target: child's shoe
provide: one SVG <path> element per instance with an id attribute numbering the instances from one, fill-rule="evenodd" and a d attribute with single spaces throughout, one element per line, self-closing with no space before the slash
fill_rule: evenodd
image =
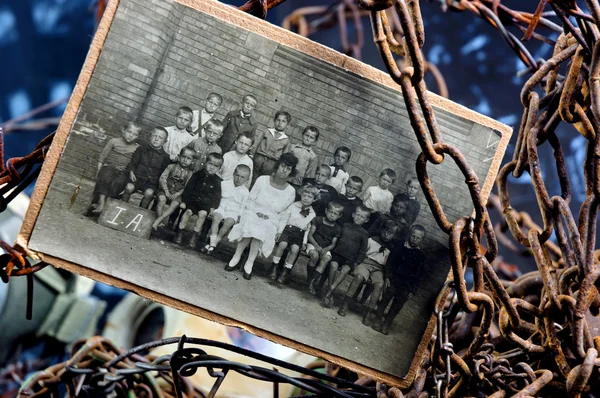
<path id="1" fill-rule="evenodd" d="M 362 320 L 362 323 L 367 326 L 371 326 L 372 322 L 371 319 L 371 315 L 373 311 L 372 309 L 368 308 L 364 311 L 364 312 Z"/>
<path id="2" fill-rule="evenodd" d="M 348 309 L 348 299 L 347 296 L 344 300 L 337 313 L 341 316 L 346 316 Z"/>
<path id="3" fill-rule="evenodd" d="M 276 281 L 277 279 L 277 272 L 279 265 L 278 263 L 272 263 L 271 271 L 269 275 L 269 279 L 272 281 Z"/>
<path id="4" fill-rule="evenodd" d="M 287 281 L 288 276 L 290 272 L 290 269 L 285 267 L 284 267 L 281 273 L 277 279 L 277 283 L 284 285 Z"/>
<path id="5" fill-rule="evenodd" d="M 371 327 L 374 330 L 378 332 L 382 333 L 382 329 L 383 319 L 380 318 L 376 318 Z"/>
<path id="6" fill-rule="evenodd" d="M 314 271 L 313 271 L 308 281 L 308 290 L 311 295 L 315 296 L 317 295 L 317 291 L 314 285 L 315 285 L 316 281 L 320 275 L 318 272 Z"/>
<path id="7" fill-rule="evenodd" d="M 392 320 L 389 320 L 386 318 L 385 317 L 383 323 L 382 321 L 381 333 L 385 334 L 383 335 L 388 335 L 390 331 L 392 322 Z"/>
<path id="8" fill-rule="evenodd" d="M 174 239 L 174 243 L 180 245 L 182 244 L 183 236 L 183 231 L 182 229 L 178 229 L 177 233 Z"/>
<path id="9" fill-rule="evenodd" d="M 189 242 L 188 243 L 188 247 L 192 249 L 195 249 L 196 247 L 199 233 L 194 231 L 192 234 L 192 235 Z"/>

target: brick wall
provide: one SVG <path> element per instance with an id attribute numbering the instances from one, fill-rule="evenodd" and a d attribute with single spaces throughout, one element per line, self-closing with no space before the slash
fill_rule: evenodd
<path id="1" fill-rule="evenodd" d="M 308 125 L 315 125 L 322 131 L 316 150 L 323 163 L 330 163 L 336 146 L 347 145 L 354 151 L 348 171 L 365 179 L 365 187 L 375 184 L 380 170 L 389 167 L 394 168 L 400 177 L 391 191 L 404 193 L 406 177 L 414 174 L 415 160 L 420 152 L 400 93 L 352 74 L 340 74 L 339 69 L 238 27 L 227 24 L 179 4 L 153 0 L 150 8 L 147 0 L 136 0 L 121 0 L 120 9 L 114 22 L 75 124 L 59 168 L 91 179 L 98 154 L 107 138 L 119 135 L 119 129 L 126 121 L 137 118 L 147 127 L 155 125 L 172 126 L 178 106 L 187 105 L 200 110 L 208 93 L 214 91 L 223 95 L 224 101 L 217 113 L 221 118 L 232 109 L 239 109 L 242 96 L 247 93 L 253 93 L 259 100 L 256 116 L 262 130 L 271 127 L 273 114 L 280 109 L 289 111 L 293 118 L 289 131 L 294 141 L 300 140 L 302 130 Z M 445 141 L 459 146 L 483 182 L 495 150 L 494 142 L 498 140 L 493 131 L 436 108 L 436 115 Z M 421 194 L 422 209 L 417 222 L 425 226 L 428 234 L 424 247 L 431 260 L 421 293 L 425 298 L 419 305 L 430 306 L 448 271 L 447 250 L 447 236 L 437 228 L 426 202 Z M 448 156 L 440 166 L 428 165 L 429 175 L 450 221 L 472 212 L 469 194 L 462 175 Z M 106 132 L 100 132 L 94 124 L 100 125 Z M 440 258 L 446 259 L 441 266 Z"/>

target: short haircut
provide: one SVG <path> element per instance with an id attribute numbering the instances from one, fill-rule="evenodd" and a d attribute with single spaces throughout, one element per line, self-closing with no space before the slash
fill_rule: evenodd
<path id="1" fill-rule="evenodd" d="M 124 125 L 123 129 L 125 129 L 131 126 L 132 127 L 136 128 L 140 130 L 144 129 L 143 128 L 140 122 L 134 121 L 129 121 Z"/>
<path id="2" fill-rule="evenodd" d="M 349 177 L 348 181 L 350 181 L 354 183 L 358 183 L 362 186 L 364 185 L 364 181 L 361 178 L 357 176 L 352 176 L 350 177 Z"/>
<path id="3" fill-rule="evenodd" d="M 289 112 L 285 111 L 277 111 L 274 116 L 274 119 L 272 120 L 276 120 L 279 116 L 285 116 L 288 124 L 291 122 L 292 118 Z"/>
<path id="4" fill-rule="evenodd" d="M 183 147 L 180 152 L 180 155 L 185 155 L 183 154 L 187 151 L 189 151 L 193 154 L 191 155 L 194 156 L 196 155 L 196 150 L 194 148 L 185 146 L 187 147 Z"/>
<path id="5" fill-rule="evenodd" d="M 162 126 L 158 126 L 153 128 L 151 133 L 150 134 L 151 136 L 154 132 L 158 131 L 161 132 L 165 134 L 166 139 L 168 139 L 169 135 L 168 131 L 163 127 Z"/>
<path id="6" fill-rule="evenodd" d="M 247 94 L 243 96 L 242 100 L 243 102 L 246 98 L 250 98 L 254 100 L 256 104 L 258 104 L 258 100 L 257 99 L 254 95 L 251 94 Z"/>
<path id="7" fill-rule="evenodd" d="M 245 164 L 238 164 L 235 169 L 235 171 L 242 172 L 247 172 L 249 175 L 251 172 L 251 170 L 249 166 Z"/>
<path id="8" fill-rule="evenodd" d="M 206 122 L 205 126 L 211 125 L 210 126 L 217 132 L 222 133 L 224 127 L 223 123 L 219 120 L 214 119 L 210 119 Z"/>
<path id="9" fill-rule="evenodd" d="M 279 167 L 282 164 L 286 165 L 292 168 L 292 172 L 291 170 L 289 177 L 293 177 L 296 175 L 297 169 L 296 169 L 298 162 L 298 158 L 290 152 L 282 154 L 276 163 L 274 168 L 275 172 Z"/>
<path id="10" fill-rule="evenodd" d="M 410 199 L 407 194 L 403 193 L 402 193 L 394 196 L 392 204 L 394 204 L 400 202 L 409 202 L 410 200 Z"/>
<path id="11" fill-rule="evenodd" d="M 335 201 L 331 201 L 327 206 L 327 209 L 343 211 L 344 207 L 341 203 Z"/>
<path id="12" fill-rule="evenodd" d="M 250 133 L 252 132 L 245 131 L 240 133 L 237 135 L 236 140 L 240 138 L 245 138 L 250 139 L 254 144 L 255 139 L 254 134 Z"/>
<path id="13" fill-rule="evenodd" d="M 412 183 L 413 182 L 417 182 L 418 184 L 418 178 L 415 176 L 412 175 L 410 176 L 406 179 L 406 184 L 408 185 Z"/>
<path id="14" fill-rule="evenodd" d="M 390 168 L 387 168 L 380 172 L 379 178 L 383 177 L 385 175 L 392 179 L 392 182 L 395 182 L 397 176 L 394 170 Z"/>
<path id="15" fill-rule="evenodd" d="M 420 231 L 424 233 L 424 237 L 426 233 L 426 229 L 423 226 L 418 224 L 414 224 L 410 229 L 410 232 L 414 231 L 412 230 L 419 231 Z"/>
<path id="16" fill-rule="evenodd" d="M 355 209 L 356 212 L 357 210 L 368 214 L 369 216 L 372 212 L 372 210 L 364 205 L 360 204 L 362 205 L 358 205 Z"/>
<path id="17" fill-rule="evenodd" d="M 216 152 L 213 152 L 209 154 L 208 153 L 206 162 L 208 162 L 210 159 L 214 160 L 218 160 L 222 162 L 223 162 L 223 156 L 220 154 Z"/>
<path id="18" fill-rule="evenodd" d="M 302 135 L 303 135 L 308 131 L 310 131 L 316 133 L 316 138 L 318 141 L 320 134 L 320 132 L 318 128 L 314 126 L 308 126 L 303 130 Z"/>
<path id="19" fill-rule="evenodd" d="M 328 170 L 329 175 L 331 175 L 332 171 L 331 172 L 331 167 L 329 165 L 325 164 L 322 164 L 319 166 L 319 170 L 324 169 Z"/>
<path id="20" fill-rule="evenodd" d="M 189 113 L 191 116 L 193 113 L 193 112 L 191 108 L 187 106 L 182 106 L 178 109 L 177 114 L 179 114 L 181 112 Z"/>
<path id="21" fill-rule="evenodd" d="M 352 153 L 351 149 L 345 146 L 341 146 L 337 147 L 334 153 L 334 157 L 338 152 L 342 152 L 348 154 L 348 160 L 350 160 Z"/>
<path id="22" fill-rule="evenodd" d="M 214 92 L 210 92 L 212 93 L 209 93 L 206 99 L 208 100 L 212 98 L 217 99 L 219 102 L 220 105 L 223 101 L 222 96 L 219 94 Z"/>
<path id="23" fill-rule="evenodd" d="M 306 184 L 300 188 L 298 192 L 299 195 L 302 195 L 304 193 L 308 193 L 312 195 L 314 199 L 314 201 L 318 201 L 320 198 L 320 190 L 313 185 L 311 184 Z"/>

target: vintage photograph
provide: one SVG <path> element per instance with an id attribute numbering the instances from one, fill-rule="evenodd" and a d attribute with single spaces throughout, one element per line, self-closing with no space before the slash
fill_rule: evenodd
<path id="1" fill-rule="evenodd" d="M 448 236 L 436 225 L 414 171 L 419 148 L 400 92 L 353 71 L 269 38 L 234 20 L 226 21 L 208 11 L 227 7 L 218 3 L 195 7 L 170 0 L 120 0 L 98 59 L 69 132 L 28 243 L 31 250 L 73 263 L 227 318 L 234 324 L 251 326 L 263 336 L 296 342 L 295 348 L 320 351 L 327 359 L 338 358 L 400 378 L 405 377 L 430 321 L 435 299 L 449 273 Z M 495 122 L 481 123 L 469 109 L 457 111 L 443 104 L 434 108 L 446 142 L 459 147 L 488 191 L 500 162 L 495 162 L 511 131 Z M 439 165 L 428 164 L 428 174 L 450 221 L 474 211 L 468 190 L 459 169 L 448 159 Z"/>

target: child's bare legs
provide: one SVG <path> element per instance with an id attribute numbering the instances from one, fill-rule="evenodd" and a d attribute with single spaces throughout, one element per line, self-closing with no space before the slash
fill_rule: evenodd
<path id="1" fill-rule="evenodd" d="M 324 298 L 331 304 L 333 293 L 342 282 L 346 276 L 351 270 L 350 266 L 346 265 L 343 265 L 340 271 L 336 274 L 333 282 L 330 286 L 326 293 Z M 332 272 L 330 269 L 330 277 L 332 276 Z"/>
<path id="2" fill-rule="evenodd" d="M 308 278 L 310 281 L 313 272 L 315 271 L 317 264 L 319 260 L 319 254 L 316 249 L 314 249 L 309 252 L 308 251 L 309 261 L 307 265 L 308 269 L 307 270 Z"/>
<path id="3" fill-rule="evenodd" d="M 127 183 L 127 184 L 123 193 L 121 197 L 121 200 L 125 202 L 129 202 L 131 194 L 135 192 L 136 188 L 134 184 L 132 183 Z"/>
<path id="4" fill-rule="evenodd" d="M 368 326 L 371 326 L 371 321 L 369 318 L 370 314 L 375 310 L 378 301 L 383 289 L 383 283 L 379 282 L 374 282 L 370 285 L 372 289 L 369 302 L 368 302 L 366 311 L 363 315 L 362 323 Z"/>
<path id="5" fill-rule="evenodd" d="M 154 190 L 150 188 L 148 188 L 143 192 L 143 197 L 140 203 L 140 207 L 148 209 L 150 205 L 150 204 L 154 198 Z"/>
<path id="6" fill-rule="evenodd" d="M 235 223 L 235 220 L 232 218 L 226 218 L 224 219 L 223 215 L 218 212 L 213 212 L 212 216 L 212 220 L 209 237 L 209 244 L 205 248 L 205 252 L 210 254 L 223 238 L 226 234 L 227 235 Z M 220 230 L 219 228 L 221 221 L 223 221 L 223 224 Z"/>
<path id="7" fill-rule="evenodd" d="M 282 241 L 280 241 L 277 245 L 274 254 L 273 254 L 271 270 L 269 277 L 269 279 L 275 281 L 277 278 L 277 273 L 279 266 L 280 261 L 283 254 L 288 245 L 288 242 Z"/>
<path id="8" fill-rule="evenodd" d="M 102 212 L 105 206 L 106 200 L 106 195 L 104 194 L 99 194 L 98 199 L 98 203 L 94 205 L 95 204 L 91 205 L 95 208 L 92 211 L 92 213 L 94 213 L 98 214 Z"/>
<path id="9" fill-rule="evenodd" d="M 162 194 L 160 194 L 157 197 L 157 199 L 156 214 L 159 219 L 162 216 L 164 207 L 166 204 L 167 200 L 166 195 Z"/>
<path id="10" fill-rule="evenodd" d="M 192 210 L 188 209 L 186 209 L 187 207 L 185 203 L 181 203 L 180 208 L 185 210 L 181 217 L 178 227 L 178 229 L 174 242 L 177 244 L 182 244 L 183 231 L 192 215 Z"/>
<path id="11" fill-rule="evenodd" d="M 341 316 L 345 316 L 347 312 L 349 303 L 354 295 L 358 290 L 365 280 L 363 276 L 359 275 L 355 275 L 355 276 L 347 291 L 343 302 L 341 307 L 339 308 L 338 313 Z M 342 267 L 342 273 L 343 271 L 347 266 Z M 349 266 L 348 271 L 349 273 Z"/>
<path id="12" fill-rule="evenodd" d="M 238 243 L 236 247 L 236 250 L 232 258 L 229 262 L 227 267 L 226 268 L 227 271 L 231 271 L 235 270 L 236 267 L 240 260 L 243 253 L 250 243 L 251 239 L 253 238 L 242 238 Z"/>
<path id="13" fill-rule="evenodd" d="M 250 245 L 250 248 L 248 258 L 244 266 L 244 279 L 250 279 L 255 259 L 258 255 L 260 249 L 262 245 L 262 241 L 257 239 L 252 238 Z"/>
<path id="14" fill-rule="evenodd" d="M 328 252 L 321 255 L 318 265 L 314 270 L 310 276 L 308 283 L 308 288 L 309 292 L 313 295 L 317 295 L 316 286 L 317 282 L 321 279 L 322 274 L 326 271 L 328 265 L 331 260 L 331 254 Z M 316 254 L 317 259 L 319 259 L 319 255 L 317 251 L 313 250 L 308 254 L 311 255 Z M 333 281 L 335 278 L 331 277 L 330 281 Z M 337 262 L 336 264 L 336 271 L 337 269 Z"/>
<path id="15" fill-rule="evenodd" d="M 323 298 L 323 304 L 327 307 L 331 307 L 333 303 L 332 294 L 330 294 L 330 290 L 332 293 L 334 289 L 332 287 L 336 279 L 336 275 L 338 271 L 339 265 L 337 261 L 331 261 L 329 265 L 329 274 L 324 291 L 325 291 Z M 321 268 L 319 264 L 317 271 Z"/>
<path id="16" fill-rule="evenodd" d="M 286 258 L 283 271 L 277 279 L 277 282 L 281 284 L 285 284 L 290 273 L 297 259 L 300 249 L 299 245 L 295 244 L 292 244 Z"/>
<path id="17" fill-rule="evenodd" d="M 171 216 L 180 205 L 181 204 L 177 201 L 172 201 L 169 206 L 165 211 L 161 211 L 162 213 L 163 214 L 159 215 L 153 224 L 152 227 L 156 230 L 162 222 L 163 221 Z M 159 203 L 157 208 L 157 212 L 164 207 L 164 204 L 161 204 L 160 199 L 162 195 L 158 197 Z"/>
<path id="18" fill-rule="evenodd" d="M 194 227 L 192 235 L 188 244 L 189 248 L 195 249 L 197 242 L 199 236 L 207 216 L 208 212 L 204 210 L 200 210 L 197 214 L 198 217 Z M 188 209 L 185 214 L 189 212 L 190 216 L 193 213 Z M 188 218 L 189 220 L 189 215 Z"/>

